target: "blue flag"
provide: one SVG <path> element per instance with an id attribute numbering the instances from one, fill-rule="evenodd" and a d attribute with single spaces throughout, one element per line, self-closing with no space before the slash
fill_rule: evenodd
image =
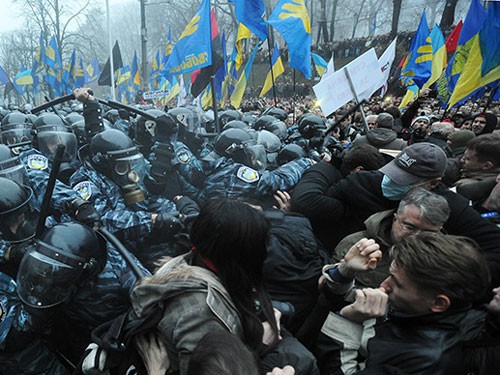
<path id="1" fill-rule="evenodd" d="M 229 0 L 229 3 L 233 3 L 235 6 L 235 14 L 238 21 L 245 25 L 249 30 L 259 37 L 260 40 L 264 41 L 268 36 L 266 23 L 264 19 L 265 11 L 264 0 Z"/>
<path id="2" fill-rule="evenodd" d="M 0 84 L 2 84 L 2 85 L 7 83 L 10 82 L 10 79 L 2 67 L 0 65 Z"/>
<path id="3" fill-rule="evenodd" d="M 305 78 L 310 78 L 312 74 L 311 59 L 311 29 L 310 22 L 304 0 L 280 0 L 280 1 L 270 16 L 268 22 L 270 24 L 279 31 L 287 43 L 289 52 L 289 66 L 302 72 Z"/>
<path id="4" fill-rule="evenodd" d="M 211 31 L 210 14 L 210 0 L 203 0 L 197 12 L 185 28 L 174 47 L 167 63 L 164 69 L 165 75 L 174 74 L 181 74 L 193 71 L 205 67 L 212 65 Z"/>
<path id="5" fill-rule="evenodd" d="M 425 9 L 422 14 L 418 28 L 413 40 L 411 47 L 401 72 L 401 79 L 404 86 L 409 86 L 415 83 L 420 89 L 428 81 L 432 73 L 432 61 L 433 57 L 432 50 L 432 46 L 429 29 L 427 23 Z"/>

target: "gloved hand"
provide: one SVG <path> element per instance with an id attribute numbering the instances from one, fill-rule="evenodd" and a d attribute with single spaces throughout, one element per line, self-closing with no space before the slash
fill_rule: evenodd
<path id="1" fill-rule="evenodd" d="M 173 146 L 169 143 L 157 143 L 154 152 L 155 155 L 153 160 L 151 160 L 151 175 L 159 182 L 164 181 L 172 170 L 173 166 L 174 155 L 174 151 Z"/>
<path id="2" fill-rule="evenodd" d="M 178 130 L 178 126 L 175 120 L 172 116 L 168 114 L 164 114 L 156 118 L 155 121 L 157 126 L 156 131 L 156 141 L 164 143 L 168 143 L 172 138 L 177 135 Z"/>
<path id="3" fill-rule="evenodd" d="M 31 240 L 25 241 L 19 243 L 13 244 L 9 247 L 8 254 L 9 255 L 5 257 L 9 264 L 15 266 L 19 266 L 23 257 L 26 252 L 33 244 L 34 243 Z"/>
<path id="4" fill-rule="evenodd" d="M 156 217 L 153 227 L 153 229 L 155 236 L 160 238 L 165 241 L 170 239 L 180 232 L 184 229 L 184 225 L 181 220 L 179 212 L 175 211 L 169 212 L 160 212 Z"/>
<path id="5" fill-rule="evenodd" d="M 70 202 L 70 215 L 77 221 L 92 227 L 97 223 L 101 221 L 101 218 L 99 214 L 95 209 L 91 202 L 81 199 L 76 199 Z"/>

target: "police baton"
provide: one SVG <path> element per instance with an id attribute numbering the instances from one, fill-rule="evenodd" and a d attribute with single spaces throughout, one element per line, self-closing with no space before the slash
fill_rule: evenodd
<path id="1" fill-rule="evenodd" d="M 138 265 L 135 261 L 128 249 L 120 242 L 116 236 L 103 227 L 99 227 L 96 231 L 98 233 L 108 241 L 120 254 L 125 260 L 130 267 L 132 271 L 139 280 L 147 276 L 148 276 Z"/>
<path id="2" fill-rule="evenodd" d="M 65 149 L 64 145 L 59 144 L 57 148 L 50 173 L 49 178 L 46 189 L 41 206 L 39 218 L 36 229 L 36 235 L 37 239 L 43 232 L 45 225 L 45 221 L 48 216 L 49 211 L 49 207 L 56 181 L 59 170 L 63 157 Z"/>
<path id="3" fill-rule="evenodd" d="M 363 100 L 360 102 L 359 102 L 353 107 L 343 116 L 337 121 L 332 124 L 324 133 L 324 137 L 325 136 L 333 130 L 335 129 L 335 127 L 347 118 L 353 113 L 361 106 L 367 101 Z"/>

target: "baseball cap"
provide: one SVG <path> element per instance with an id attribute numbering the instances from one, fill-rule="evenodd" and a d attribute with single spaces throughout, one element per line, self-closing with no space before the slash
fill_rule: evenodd
<path id="1" fill-rule="evenodd" d="M 409 185 L 430 180 L 442 176 L 446 170 L 447 162 L 447 157 L 444 151 L 438 146 L 434 144 L 426 142 L 411 144 L 404 149 L 390 162 L 381 168 L 379 170 L 392 180 L 395 183 L 399 185 Z"/>

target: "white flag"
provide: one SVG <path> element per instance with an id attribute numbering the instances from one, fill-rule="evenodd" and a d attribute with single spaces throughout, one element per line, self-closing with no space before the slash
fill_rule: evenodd
<path id="1" fill-rule="evenodd" d="M 321 78 L 320 82 L 335 72 L 334 63 L 334 54 L 332 50 L 332 55 L 327 65 L 327 69 Z"/>
<path id="2" fill-rule="evenodd" d="M 186 91 L 184 82 L 183 75 L 180 75 L 179 78 L 180 91 L 178 96 L 178 100 L 177 107 L 181 107 L 185 105 L 186 103 L 187 92 Z"/>
<path id="3" fill-rule="evenodd" d="M 380 66 L 383 76 L 383 81 L 381 82 L 379 87 L 382 87 L 381 96 L 385 95 L 387 88 L 387 82 L 389 79 L 391 68 L 395 58 L 396 52 L 396 48 L 397 36 L 387 48 L 379 59 Z"/>

